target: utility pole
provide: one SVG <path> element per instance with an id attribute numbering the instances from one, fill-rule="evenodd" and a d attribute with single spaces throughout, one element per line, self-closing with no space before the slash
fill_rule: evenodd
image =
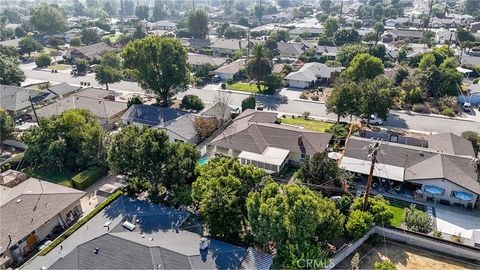
<path id="1" fill-rule="evenodd" d="M 195 8 L 195 0 L 192 0 L 192 5 L 193 9 L 192 9 L 194 12 Z"/>
<path id="2" fill-rule="evenodd" d="M 341 0 L 340 13 L 339 22 L 341 27 L 343 25 L 342 22 L 342 17 L 343 13 L 342 15 L 343 11 L 343 0 Z"/>
<path id="3" fill-rule="evenodd" d="M 369 153 L 368 158 L 371 159 L 371 163 L 366 190 L 364 196 L 363 205 L 361 210 L 366 211 L 368 202 L 368 199 L 372 183 L 373 178 L 373 174 L 375 167 L 376 162 L 377 160 L 377 156 L 378 150 L 381 144 L 379 142 L 375 142 L 373 145 L 369 145 Z"/>
<path id="4" fill-rule="evenodd" d="M 262 0 L 259 0 L 259 22 L 261 25 L 262 19 Z"/>
<path id="5" fill-rule="evenodd" d="M 31 106 L 32 110 L 33 110 L 36 120 L 37 123 L 39 127 L 41 127 L 38 116 L 37 115 L 36 110 L 33 103 L 31 96 L 29 94 L 29 99 Z"/>

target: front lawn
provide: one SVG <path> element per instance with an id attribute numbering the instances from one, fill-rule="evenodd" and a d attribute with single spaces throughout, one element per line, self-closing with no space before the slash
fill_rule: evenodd
<path id="1" fill-rule="evenodd" d="M 335 124 L 321 121 L 306 119 L 302 117 L 298 117 L 294 118 L 281 118 L 281 123 L 284 124 L 294 125 L 297 126 L 304 127 L 304 129 L 313 131 L 324 132 L 334 125 Z"/>
<path id="2" fill-rule="evenodd" d="M 238 82 L 233 84 L 227 85 L 227 88 L 230 90 L 246 92 L 251 93 L 256 93 L 258 92 L 257 85 L 255 84 L 251 84 Z M 261 85 L 261 89 L 262 93 L 265 89 L 265 86 Z"/>
<path id="3" fill-rule="evenodd" d="M 73 187 L 71 178 L 76 174 L 66 169 L 61 170 L 49 169 L 27 168 L 26 168 L 22 171 L 24 172 L 30 177 L 36 178 L 42 180 L 58 184 L 68 187 Z"/>
<path id="4" fill-rule="evenodd" d="M 55 65 L 48 66 L 48 69 L 61 70 L 66 70 L 72 67 L 70 65 L 58 64 L 57 64 Z"/>
<path id="5" fill-rule="evenodd" d="M 399 207 L 390 205 L 390 208 L 394 214 L 394 216 L 392 220 L 391 221 L 391 225 L 395 227 L 400 227 L 402 222 L 403 222 L 404 208 Z"/>

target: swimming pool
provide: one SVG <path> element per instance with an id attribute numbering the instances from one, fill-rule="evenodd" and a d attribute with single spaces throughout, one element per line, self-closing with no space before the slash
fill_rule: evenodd
<path id="1" fill-rule="evenodd" d="M 206 165 L 204 164 L 208 163 L 209 159 L 209 157 L 203 157 L 205 158 L 200 158 L 198 162 L 198 163 L 200 166 L 202 165 Z"/>

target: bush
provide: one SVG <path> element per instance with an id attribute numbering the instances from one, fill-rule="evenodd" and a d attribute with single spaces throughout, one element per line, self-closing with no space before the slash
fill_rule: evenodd
<path id="1" fill-rule="evenodd" d="M 103 202 L 99 205 L 91 212 L 84 217 L 66 231 L 45 248 L 38 253 L 39 256 L 44 256 L 47 254 L 58 245 L 71 235 L 83 225 L 96 215 L 102 210 L 115 200 L 122 195 L 122 191 L 118 190 L 110 196 Z"/>
<path id="2" fill-rule="evenodd" d="M 395 265 L 388 259 L 381 262 L 378 261 L 374 263 L 374 269 L 377 270 L 395 270 L 397 269 Z"/>
<path id="3" fill-rule="evenodd" d="M 76 175 L 72 178 L 73 186 L 78 189 L 83 190 L 90 186 L 100 178 L 106 174 L 106 169 L 102 167 L 90 167 Z"/>
<path id="4" fill-rule="evenodd" d="M 307 91 L 303 91 L 300 95 L 300 99 L 308 99 L 308 92 Z"/>
<path id="5" fill-rule="evenodd" d="M 79 37 L 74 37 L 76 38 L 72 38 L 70 42 L 70 46 L 79 46 L 81 45 L 81 41 Z"/>
<path id="6" fill-rule="evenodd" d="M 415 204 L 411 204 L 409 208 L 405 208 L 404 215 L 404 221 L 408 229 L 410 229 L 414 231 L 424 233 L 428 233 L 432 231 L 433 229 L 433 221 L 431 217 L 426 213 L 417 209 L 416 208 Z"/>
<path id="7" fill-rule="evenodd" d="M 12 167 L 10 163 L 7 162 L 7 163 L 2 164 L 0 167 L 0 172 L 4 172 L 10 169 L 12 168 L 10 167 Z"/>
<path id="8" fill-rule="evenodd" d="M 336 123 L 330 127 L 326 132 L 330 133 L 333 135 L 334 139 L 342 139 L 347 137 L 348 135 L 348 131 L 346 127 L 345 129 L 345 126 L 339 123 Z"/>
<path id="9" fill-rule="evenodd" d="M 197 111 L 201 110 L 205 107 L 203 102 L 197 95 L 193 95 L 189 94 L 184 96 L 181 103 L 181 108 L 189 110 L 193 110 Z"/>
<path id="10" fill-rule="evenodd" d="M 313 101 L 319 101 L 319 97 L 320 99 L 319 95 L 312 95 L 311 98 Z"/>
<path id="11" fill-rule="evenodd" d="M 480 82 L 480 78 L 476 78 L 471 82 L 474 84 L 478 84 Z"/>
<path id="12" fill-rule="evenodd" d="M 346 229 L 351 237 L 354 239 L 360 238 L 366 234 L 370 229 L 372 225 L 373 220 L 373 216 L 370 213 L 361 211 L 362 210 L 356 210 L 352 212 L 351 213 L 346 224 Z"/>
<path id="13" fill-rule="evenodd" d="M 224 83 L 221 84 L 221 89 L 225 90 L 226 88 L 226 84 Z"/>
<path id="14" fill-rule="evenodd" d="M 423 104 L 414 104 L 412 108 L 413 111 L 419 113 L 428 113 L 430 112 L 427 106 Z"/>
<path id="15" fill-rule="evenodd" d="M 249 97 L 243 100 L 242 103 L 242 111 L 244 111 L 248 109 L 255 109 L 256 105 L 256 101 L 255 96 L 249 96 Z"/>
<path id="16" fill-rule="evenodd" d="M 24 155 L 23 151 L 22 153 L 19 153 L 13 156 L 9 162 L 11 166 L 11 168 L 12 168 L 16 169 L 23 159 Z"/>
<path id="17" fill-rule="evenodd" d="M 448 108 L 444 108 L 441 112 L 441 114 L 447 116 L 451 117 L 455 116 L 455 115 L 454 111 L 450 108 L 446 107 Z"/>
<path id="18" fill-rule="evenodd" d="M 463 241 L 460 234 L 456 235 L 452 235 L 451 237 L 451 240 L 458 243 L 462 243 Z"/>
<path id="19" fill-rule="evenodd" d="M 302 113 L 303 118 L 308 120 L 309 117 L 311 113 L 307 111 L 306 111 Z"/>
<path id="20" fill-rule="evenodd" d="M 434 235 L 432 236 L 439 238 L 443 238 L 442 232 L 437 230 L 434 230 L 432 234 Z"/>
<path id="21" fill-rule="evenodd" d="M 35 57 L 35 62 L 37 67 L 44 67 L 49 66 L 51 62 L 51 58 L 48 55 L 44 54 L 40 54 Z"/>

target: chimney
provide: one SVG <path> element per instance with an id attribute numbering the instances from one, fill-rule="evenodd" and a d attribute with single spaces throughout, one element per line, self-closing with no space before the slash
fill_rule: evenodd
<path id="1" fill-rule="evenodd" d="M 298 144 L 299 146 L 303 146 L 303 136 L 301 135 L 299 135 L 298 140 Z"/>

